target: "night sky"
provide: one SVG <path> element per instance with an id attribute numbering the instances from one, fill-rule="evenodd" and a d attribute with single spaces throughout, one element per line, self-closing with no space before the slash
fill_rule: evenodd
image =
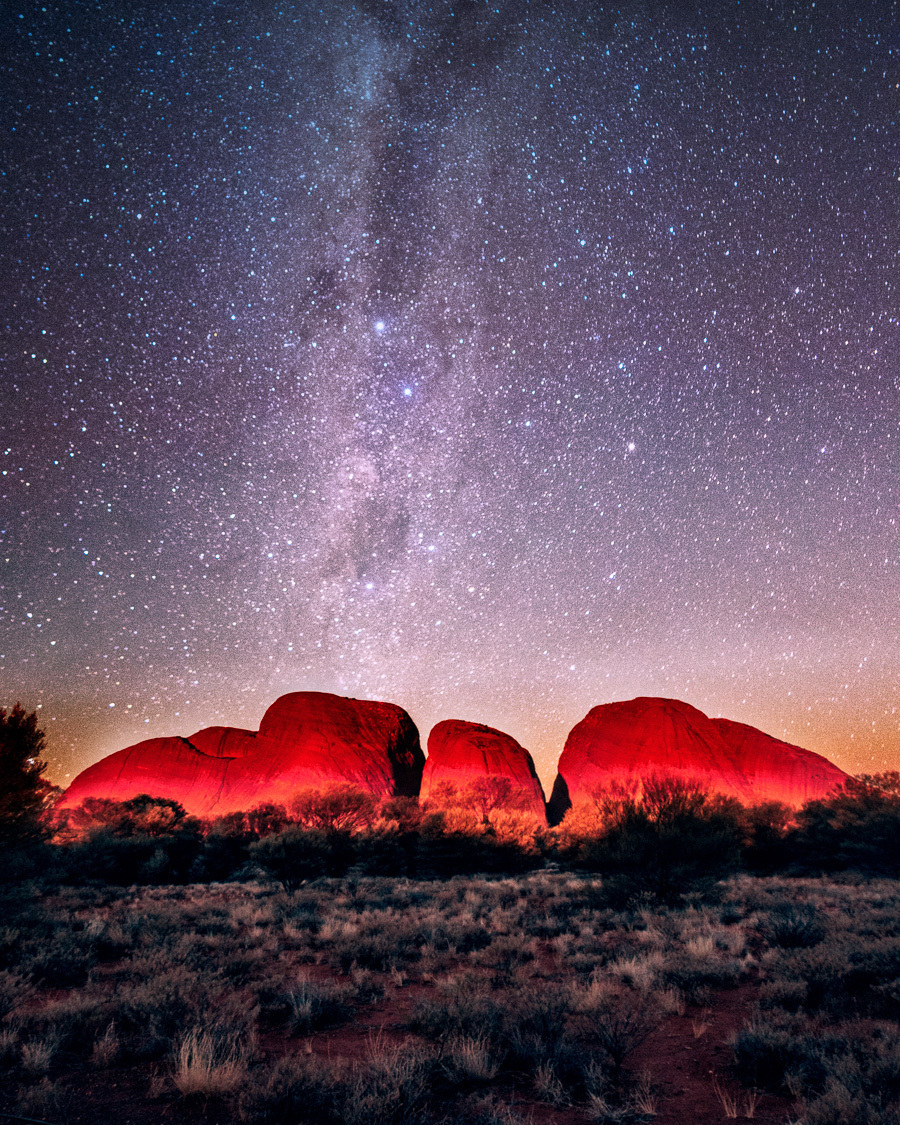
<path id="1" fill-rule="evenodd" d="M 128 743 L 220 723 L 255 728 L 268 704 L 286 690 L 316 689 L 401 703 L 425 735 L 436 720 L 453 716 L 499 726 L 532 750 L 547 785 L 567 732 L 594 704 L 646 694 L 673 696 L 821 752 L 852 771 L 900 767 L 900 352 L 899 3 L 681 3 L 423 2 L 71 2 L 3 6 L 0 412 L 0 703 L 41 707 L 56 782 Z"/>

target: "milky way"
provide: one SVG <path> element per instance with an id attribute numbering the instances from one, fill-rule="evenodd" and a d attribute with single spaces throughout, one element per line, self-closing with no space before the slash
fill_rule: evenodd
<path id="1" fill-rule="evenodd" d="M 499 725 L 531 749 L 548 781 L 567 730 L 594 704 L 643 694 L 673 696 L 824 753 L 849 770 L 900 767 L 899 354 L 898 339 L 900 9 L 896 3 L 723 3 L 705 16 L 684 5 L 509 2 L 137 3 L 5 7 L 2 344 L 0 643 L 4 702 L 41 706 L 57 782 L 106 753 L 142 738 L 224 722 L 255 728 L 267 704 L 286 690 L 315 689 L 400 702 L 422 730 L 448 716 Z"/>

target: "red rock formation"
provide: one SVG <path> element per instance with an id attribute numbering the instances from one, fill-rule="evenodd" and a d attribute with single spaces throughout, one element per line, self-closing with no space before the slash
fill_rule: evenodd
<path id="1" fill-rule="evenodd" d="M 65 794 L 63 805 L 73 807 L 89 796 L 126 800 L 141 793 L 175 799 L 193 814 L 207 816 L 248 809 L 265 802 L 286 803 L 298 789 L 350 781 L 380 796 L 417 795 L 424 760 L 416 727 L 406 712 L 394 704 L 349 699 L 325 693 L 299 692 L 280 697 L 265 713 L 258 733 L 233 728 L 215 727 L 200 731 L 188 740 L 174 737 L 147 740 L 106 757 L 77 776 Z"/>
<path id="2" fill-rule="evenodd" d="M 825 797 L 849 775 L 821 755 L 767 735 L 752 726 L 721 718 L 711 720 L 727 744 L 732 748 L 757 800 L 779 800 L 798 807 L 806 801 Z"/>
<path id="3" fill-rule="evenodd" d="M 749 804 L 774 799 L 794 806 L 825 795 L 848 775 L 819 755 L 774 739 L 752 727 L 722 719 L 712 720 L 692 706 L 677 700 L 642 697 L 629 701 L 595 706 L 570 733 L 558 765 L 559 772 L 550 803 L 551 822 L 557 822 L 571 804 L 589 799 L 594 788 L 619 783 L 630 785 L 647 776 L 668 776 L 696 782 Z"/>
<path id="4" fill-rule="evenodd" d="M 252 753 L 255 748 L 256 732 L 237 728 L 215 726 L 202 729 L 189 737 L 187 740 L 193 748 L 206 756 L 220 758 L 241 758 Z"/>
<path id="5" fill-rule="evenodd" d="M 512 785 L 510 807 L 534 813 L 543 820 L 545 816 L 544 794 L 530 753 L 509 735 L 484 725 L 458 720 L 444 720 L 433 727 L 428 739 L 428 755 L 422 777 L 421 798 L 425 800 L 439 793 L 442 787 L 449 786 L 462 793 L 472 782 L 486 778 L 506 778 Z"/>

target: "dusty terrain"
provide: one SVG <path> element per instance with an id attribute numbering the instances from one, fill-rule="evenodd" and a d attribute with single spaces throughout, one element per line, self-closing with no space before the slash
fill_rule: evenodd
<path id="1" fill-rule="evenodd" d="M 868 1053 L 888 1096 L 893 1088 L 883 1060 L 899 1055 L 893 986 L 900 954 L 897 884 L 838 885 L 820 880 L 734 880 L 715 904 L 615 912 L 605 906 L 599 879 L 541 871 L 517 878 L 414 882 L 396 879 L 319 880 L 290 894 L 262 883 L 123 889 L 63 889 L 37 902 L 22 895 L 5 910 L 12 924 L 2 931 L 2 1109 L 7 1113 L 54 1123 L 247 1122 L 449 1123 L 716 1122 L 735 1117 L 767 1122 L 802 1120 L 849 1123 L 865 1120 L 841 1105 L 832 1076 L 814 1072 L 823 1027 L 829 1028 L 828 1063 L 849 1098 L 882 1096 L 869 1090 Z M 873 945 L 867 977 L 837 1011 L 814 974 L 838 973 L 858 944 L 851 915 Z M 787 1038 L 771 1047 L 759 1025 L 771 1022 Z"/>

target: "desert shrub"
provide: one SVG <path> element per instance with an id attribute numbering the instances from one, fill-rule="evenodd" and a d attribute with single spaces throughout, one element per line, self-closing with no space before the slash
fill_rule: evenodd
<path id="1" fill-rule="evenodd" d="M 91 1051 L 94 1043 L 114 1019 L 115 1009 L 110 997 L 90 990 L 73 991 L 61 998 L 52 1000 L 38 1007 L 24 1009 L 17 1015 L 16 1022 L 21 1040 L 34 1040 L 46 1037 L 56 1042 L 60 1050 L 76 1057 L 82 1057 Z"/>
<path id="2" fill-rule="evenodd" d="M 163 838 L 185 834 L 196 836 L 202 827 L 197 819 L 188 815 L 183 806 L 171 799 L 142 794 L 125 801 L 117 801 L 107 798 L 87 798 L 76 808 L 64 810 L 55 814 L 56 837 L 64 843 L 88 838 L 96 832 L 106 832 L 119 837 L 142 837 Z"/>
<path id="3" fill-rule="evenodd" d="M 442 1065 L 450 1083 L 470 1087 L 473 1083 L 489 1082 L 495 1078 L 500 1068 L 502 1057 L 498 1052 L 495 1044 L 485 1037 L 460 1036 L 449 1041 L 442 1053 Z"/>
<path id="4" fill-rule="evenodd" d="M 824 940 L 826 930 L 815 907 L 808 903 L 781 902 L 772 906 L 767 915 L 760 922 L 760 932 L 766 941 L 785 949 L 809 948 Z"/>
<path id="5" fill-rule="evenodd" d="M 665 956 L 660 972 L 660 976 L 665 985 L 678 990 L 689 1003 L 708 1003 L 713 990 L 735 987 L 741 979 L 742 969 L 740 962 L 734 958 L 717 956 L 713 952 L 693 954 L 689 949 L 676 949 Z"/>
<path id="6" fill-rule="evenodd" d="M 113 1011 L 116 1024 L 121 1036 L 124 1054 L 136 1058 L 156 1057 L 167 1050 L 173 1039 L 187 1028 L 199 1026 L 203 1020 L 210 1020 L 210 1013 L 215 1012 L 215 1025 L 221 1033 L 252 1034 L 256 1013 L 219 978 L 191 972 L 183 967 L 174 967 L 149 979 L 119 986 L 115 994 Z"/>
<path id="7" fill-rule="evenodd" d="M 831 1079 L 821 1095 L 802 1099 L 802 1125 L 893 1125 L 900 1117 L 895 1108 L 879 1106 L 872 1103 L 863 1091 L 850 1089 L 844 1083 Z"/>
<path id="8" fill-rule="evenodd" d="M 312 982 L 308 980 L 302 980 L 281 995 L 281 1004 L 285 1010 L 287 1026 L 291 1034 L 306 1035 L 313 1031 L 342 1022 L 353 1010 L 349 1001 L 353 993 L 352 987 L 326 982 Z"/>
<path id="9" fill-rule="evenodd" d="M 437 1040 L 445 1037 L 466 1038 L 492 1043 L 499 1043 L 506 1025 L 507 1009 L 504 997 L 487 995 L 480 982 L 473 982 L 471 991 L 460 981 L 460 988 L 446 997 L 428 998 L 419 1002 L 413 1010 L 408 1021 L 408 1027 L 417 1033 Z"/>
<path id="10" fill-rule="evenodd" d="M 811 870 L 832 871 L 850 868 L 873 874 L 900 875 L 900 793 L 891 775 L 878 775 L 859 779 L 849 778 L 836 794 L 826 799 L 808 802 L 797 815 L 796 846 L 798 855 Z"/>
<path id="11" fill-rule="evenodd" d="M 821 1089 L 829 1073 L 816 1037 L 806 1031 L 806 1024 L 796 1017 L 770 1016 L 765 1022 L 751 1021 L 735 1035 L 733 1042 L 735 1074 L 744 1085 L 777 1093 L 787 1091 L 786 1077 L 790 1075 L 806 1089 Z"/>
<path id="12" fill-rule="evenodd" d="M 280 882 L 287 892 L 294 891 L 305 881 L 327 875 L 333 877 L 345 874 L 356 855 L 353 842 L 349 834 L 341 832 L 328 833 L 289 826 L 278 833 L 263 837 L 250 845 L 249 854 L 252 861 L 257 864 L 270 876 Z"/>
<path id="13" fill-rule="evenodd" d="M 199 1027 L 190 1029 L 177 1039 L 173 1052 L 173 1084 L 184 1097 L 221 1098 L 232 1094 L 244 1079 L 247 1071 L 246 1041 L 216 1026 L 209 1028 Z"/>
<path id="14" fill-rule="evenodd" d="M 60 1047 L 59 1038 L 50 1031 L 38 1039 L 24 1042 L 21 1046 L 21 1055 L 22 1067 L 26 1075 L 31 1078 L 46 1075 L 50 1069 L 52 1062 Z"/>
<path id="15" fill-rule="evenodd" d="M 837 1018 L 854 1015 L 895 1016 L 899 1013 L 896 1003 L 897 982 L 900 978 L 900 938 L 866 939 L 847 935 L 842 937 L 837 936 L 810 949 L 787 950 L 771 964 L 772 985 L 779 985 L 792 1004 L 795 995 L 802 995 L 801 1007 L 809 1013 L 823 1012 Z M 771 1002 L 774 993 L 770 987 L 768 997 Z"/>
<path id="16" fill-rule="evenodd" d="M 649 1001 L 640 1002 L 632 995 L 609 994 L 603 1002 L 583 1013 L 584 1030 L 589 1042 L 598 1048 L 607 1061 L 611 1079 L 615 1084 L 620 1080 L 622 1068 L 627 1057 L 644 1042 L 661 1020 L 661 1012 Z"/>
<path id="17" fill-rule="evenodd" d="M 187 833 L 167 837 L 142 835 L 122 836 L 112 829 L 100 829 L 78 843 L 67 846 L 64 850 L 64 861 L 65 878 L 72 882 L 94 880 L 124 886 L 136 884 L 172 884 L 186 882 L 200 851 L 200 834 Z"/>
<path id="18" fill-rule="evenodd" d="M 451 948 L 462 955 L 478 950 L 482 950 L 491 945 L 492 941 L 492 936 L 485 926 L 463 917 L 452 920 L 448 920 L 443 930 L 445 938 Z"/>
<path id="19" fill-rule="evenodd" d="M 127 801 L 119 802 L 103 798 L 88 798 L 78 807 L 55 814 L 55 836 L 58 843 L 57 860 L 60 878 L 70 883 L 93 880 L 120 885 L 140 883 L 171 884 L 185 882 L 195 865 L 201 848 L 201 825 L 199 820 L 188 815 L 181 805 L 170 799 L 140 795 Z"/>
<path id="20" fill-rule="evenodd" d="M 119 960 L 134 948 L 138 935 L 138 928 L 134 919 L 125 919 L 98 925 L 96 929 L 94 940 L 94 948 L 98 961 L 107 963 Z"/>
<path id="21" fill-rule="evenodd" d="M 49 1078 L 45 1078 L 38 1082 L 21 1088 L 14 1106 L 20 1119 L 26 1120 L 53 1121 L 64 1120 L 72 1107 L 72 1096 L 61 1082 L 53 1081 Z"/>
<path id="22" fill-rule="evenodd" d="M 447 811 L 430 812 L 423 820 L 417 846 L 417 864 L 420 875 L 426 878 L 447 878 L 456 875 L 470 875 L 474 873 L 515 874 L 528 870 L 540 862 L 540 857 L 520 847 L 517 843 L 499 839 L 492 831 L 477 828 L 477 816 L 473 815 L 473 828 L 468 831 L 448 830 Z"/>
<path id="23" fill-rule="evenodd" d="M 389 932 L 368 931 L 348 936 L 339 942 L 335 942 L 332 954 L 343 972 L 348 972 L 353 966 L 385 972 L 389 971 L 392 967 L 414 957 L 415 949 L 397 942 L 395 935 Z"/>
<path id="24" fill-rule="evenodd" d="M 743 808 L 740 819 L 743 832 L 742 858 L 745 868 L 757 874 L 766 875 L 786 868 L 796 861 L 797 851 L 793 831 L 795 825 L 794 812 L 789 806 L 777 801 L 770 801 Z"/>
<path id="25" fill-rule="evenodd" d="M 113 1065 L 119 1058 L 121 1051 L 121 1043 L 114 1022 L 110 1022 L 101 1035 L 96 1036 L 91 1049 L 91 1065 L 98 1070 Z"/>
<path id="26" fill-rule="evenodd" d="M 496 939 L 472 956 L 472 962 L 494 969 L 494 985 L 508 981 L 516 968 L 534 961 L 534 952 L 523 940 L 521 935 L 510 935 Z"/>
<path id="27" fill-rule="evenodd" d="M 215 819 L 209 826 L 204 836 L 193 874 L 195 878 L 213 881 L 226 881 L 238 877 L 249 861 L 249 845 L 260 837 L 249 828 L 246 814 L 234 813 Z"/>
<path id="28" fill-rule="evenodd" d="M 608 905 L 619 908 L 645 900 L 675 904 L 689 895 L 710 895 L 715 884 L 735 870 L 739 862 L 741 841 L 740 808 L 736 802 L 712 796 L 698 785 L 669 778 L 647 778 L 640 796 L 612 790 L 597 792 L 594 798 L 601 810 L 604 828 L 601 835 L 584 840 L 579 852 L 579 860 L 585 867 L 602 872 Z"/>
<path id="29" fill-rule="evenodd" d="M 29 998 L 32 991 L 32 987 L 28 978 L 21 973 L 6 970 L 0 972 L 0 1021 L 5 1020 L 8 1015 Z"/>
<path id="30" fill-rule="evenodd" d="M 736 1070 L 745 1082 L 775 1091 L 786 1091 L 801 1098 L 803 1123 L 814 1122 L 818 1125 L 886 1125 L 900 1121 L 900 1042 L 896 1025 L 844 1021 L 832 1027 L 813 1027 L 801 1017 L 775 1016 L 766 1027 L 752 1022 L 735 1039 Z"/>
<path id="31" fill-rule="evenodd" d="M 453 1104 L 439 1119 L 443 1125 L 528 1125 L 532 1120 L 531 1116 L 524 1118 L 512 1107 L 490 1092 L 485 1093 L 479 1092 L 470 1095 Z"/>
<path id="32" fill-rule="evenodd" d="M 440 1067 L 433 1054 L 417 1049 L 406 1043 L 396 1047 L 388 1047 L 377 1037 L 370 1042 L 369 1059 L 351 1071 L 314 1056 L 283 1059 L 270 1070 L 261 1069 L 251 1073 L 237 1100 L 236 1112 L 239 1120 L 254 1125 L 401 1125 L 428 1125 L 444 1118 L 443 1105 L 439 1111 L 432 1098 L 439 1093 Z"/>
<path id="33" fill-rule="evenodd" d="M 31 960 L 30 969 L 36 980 L 51 987 L 68 987 L 84 983 L 97 960 L 96 945 L 93 935 L 84 931 L 76 932 L 66 929 L 60 929 L 53 933 L 35 952 Z"/>
<path id="34" fill-rule="evenodd" d="M 353 833 L 372 826 L 378 813 L 378 801 L 370 791 L 352 783 L 342 783 L 321 787 L 311 787 L 298 791 L 289 802 L 288 809 L 290 815 L 304 828 L 328 834 L 339 833 Z"/>
<path id="35" fill-rule="evenodd" d="M 531 1065 L 538 1061 L 548 1060 L 555 1061 L 559 1054 L 567 1033 L 568 1002 L 566 996 L 555 992 L 530 990 L 515 997 L 509 1007 L 507 1018 L 510 1047 L 514 1060 L 525 1065 Z"/>
<path id="36" fill-rule="evenodd" d="M 405 1043 L 398 1046 L 387 1046 L 376 1040 L 370 1046 L 370 1059 L 366 1065 L 354 1071 L 346 1087 L 341 1108 L 342 1120 L 348 1125 L 433 1125 L 437 1108 L 432 1102 L 433 1092 L 439 1073 L 439 1066 L 432 1054 Z"/>
<path id="37" fill-rule="evenodd" d="M 363 832 L 354 837 L 357 847 L 353 868 L 361 874 L 377 877 L 390 876 L 415 876 L 417 869 L 417 860 L 418 838 L 417 834 L 400 832 L 390 826 L 382 826 L 380 830 Z M 404 801 L 410 798 L 400 798 Z"/>
<path id="38" fill-rule="evenodd" d="M 800 980 L 790 980 L 782 978 L 762 982 L 759 990 L 758 1001 L 761 1008 L 781 1008 L 789 1012 L 798 1012 L 803 1006 L 807 993 L 806 981 Z"/>
<path id="39" fill-rule="evenodd" d="M 341 1122 L 342 1076 L 333 1068 L 323 1064 L 322 1059 L 311 1056 L 289 1056 L 278 1061 L 270 1068 L 259 1067 L 251 1071 L 243 1083 L 234 1108 L 238 1120 L 249 1125 L 337 1125 Z"/>

